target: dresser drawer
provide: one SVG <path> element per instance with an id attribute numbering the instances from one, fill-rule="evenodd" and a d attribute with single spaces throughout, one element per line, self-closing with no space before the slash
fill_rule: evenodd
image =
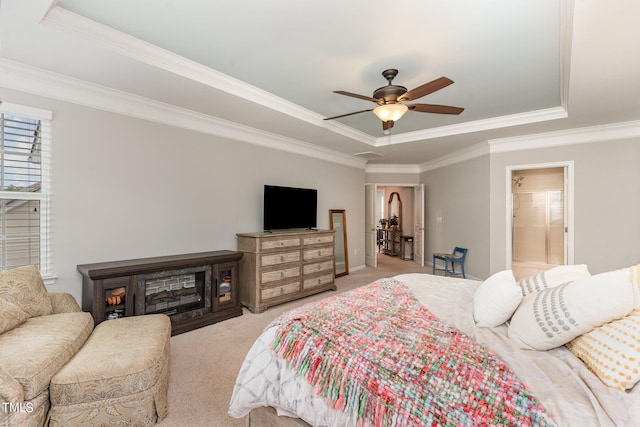
<path id="1" fill-rule="evenodd" d="M 240 262 L 239 297 L 240 303 L 256 314 L 272 306 L 322 292 L 329 289 L 336 290 L 334 279 L 334 232 L 330 230 L 282 230 L 273 232 L 245 233 L 238 233 L 238 250 L 245 253 Z"/>
<path id="2" fill-rule="evenodd" d="M 333 274 L 327 274 L 325 275 L 318 276 L 311 278 L 305 279 L 303 283 L 303 289 L 310 289 L 333 283 L 334 278 Z"/>
<path id="3" fill-rule="evenodd" d="M 261 283 L 263 284 L 272 282 L 300 276 L 300 270 L 299 266 L 292 267 L 273 271 L 262 272 L 261 277 Z"/>
<path id="4" fill-rule="evenodd" d="M 323 271 L 332 271 L 333 267 L 333 260 L 329 260 L 331 261 L 326 261 L 318 263 L 308 264 L 303 266 L 303 275 L 305 275 L 322 272 Z"/>
<path id="5" fill-rule="evenodd" d="M 306 237 L 303 239 L 303 243 L 305 246 L 326 243 L 332 243 L 335 236 L 331 235 L 326 235 L 324 236 L 314 236 Z"/>
<path id="6" fill-rule="evenodd" d="M 328 246 L 312 249 L 308 249 L 303 252 L 303 261 L 311 261 L 317 259 L 333 256 L 333 246 Z"/>
<path id="7" fill-rule="evenodd" d="M 295 251 L 293 252 L 286 252 L 274 254 L 265 255 L 261 255 L 261 266 L 264 267 L 268 266 L 300 261 L 300 251 Z"/>
<path id="8" fill-rule="evenodd" d="M 262 251 L 265 251 L 277 249 L 282 249 L 300 247 L 300 238 L 280 238 L 278 239 L 265 239 L 261 241 L 260 247 Z"/>
<path id="9" fill-rule="evenodd" d="M 262 289 L 261 294 L 261 299 L 262 301 L 278 297 L 283 295 L 292 294 L 300 290 L 300 284 L 301 283 L 297 282 L 287 284 L 271 288 L 266 288 Z"/>

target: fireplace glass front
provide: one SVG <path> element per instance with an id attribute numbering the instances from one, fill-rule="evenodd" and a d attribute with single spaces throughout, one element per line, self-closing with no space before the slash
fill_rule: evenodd
<path id="1" fill-rule="evenodd" d="M 211 306 L 210 296 L 211 290 L 211 266 L 206 266 L 176 270 L 172 270 L 138 276 L 138 290 L 142 291 L 137 295 L 144 295 L 144 302 L 138 297 L 136 303 L 136 311 L 145 314 L 163 313 L 171 316 L 189 313 L 196 315 L 200 314 L 203 310 L 208 311 Z"/>

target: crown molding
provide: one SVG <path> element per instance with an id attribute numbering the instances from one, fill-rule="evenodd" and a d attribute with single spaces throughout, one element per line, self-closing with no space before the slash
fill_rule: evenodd
<path id="1" fill-rule="evenodd" d="M 560 58 L 559 62 L 560 70 L 560 100 L 561 106 L 567 109 L 568 101 L 569 97 L 570 81 L 571 56 L 573 40 L 573 28 L 574 6 L 574 0 L 564 0 L 560 2 Z"/>
<path id="2" fill-rule="evenodd" d="M 631 138 L 640 137 L 640 121 L 632 121 L 612 124 L 592 126 L 537 134 L 491 140 L 487 141 L 489 145 L 491 154 L 497 153 L 554 147 Z"/>
<path id="3" fill-rule="evenodd" d="M 560 5 L 560 106 L 551 108 L 474 121 L 458 124 L 439 127 L 377 138 L 374 145 L 377 147 L 390 144 L 396 144 L 437 138 L 468 133 L 495 129 L 546 121 L 567 118 L 568 114 L 567 108 L 570 76 L 571 53 L 573 30 L 574 0 L 563 0 Z"/>
<path id="4" fill-rule="evenodd" d="M 337 122 L 331 123 L 324 121 L 324 117 L 319 114 L 251 85 L 196 62 L 112 28 L 72 12 L 59 6 L 54 6 L 41 23 L 63 32 L 75 34 L 84 39 L 88 39 L 107 49 L 136 60 L 188 79 L 242 98 L 300 120 L 329 130 L 351 139 L 371 145 L 375 143 L 374 137 Z"/>
<path id="5" fill-rule="evenodd" d="M 86 106 L 192 130 L 326 160 L 381 173 L 411 173 L 422 172 L 463 161 L 485 154 L 539 148 L 637 136 L 637 122 L 502 139 L 487 141 L 420 165 L 367 165 L 365 160 L 296 140 L 154 101 L 149 99 L 100 86 L 0 59 L 0 70 L 3 74 L 3 86 Z M 563 0 L 560 5 L 561 24 L 560 97 L 561 106 L 540 110 L 376 138 L 338 122 L 326 121 L 318 114 L 225 74 L 60 7 L 55 0 L 42 0 L 37 15 L 43 24 L 61 31 L 78 35 L 114 52 L 158 68 L 231 94 L 357 141 L 378 147 L 539 122 L 568 117 L 566 106 L 569 79 L 574 0 Z"/>
<path id="6" fill-rule="evenodd" d="M 419 165 L 420 172 L 426 172 L 465 161 L 468 160 L 490 154 L 489 146 L 484 142 L 482 142 L 444 156 L 434 160 Z"/>
<path id="7" fill-rule="evenodd" d="M 42 21 L 43 24 L 64 32 L 76 34 L 92 41 L 105 48 L 133 59 L 247 100 L 338 134 L 350 139 L 376 147 L 390 144 L 397 144 L 454 135 L 558 119 L 568 117 L 564 106 L 505 116 L 399 134 L 391 136 L 375 137 L 335 121 L 328 122 L 319 114 L 251 85 L 169 51 L 72 12 L 57 5 L 52 7 Z M 570 51 L 572 4 L 562 9 L 563 31 L 563 47 Z M 568 88 L 568 65 L 562 80 L 564 89 Z M 561 101 L 567 98 L 561 94 Z M 563 58 L 569 57 L 563 54 Z"/>
<path id="8" fill-rule="evenodd" d="M 560 119 L 568 117 L 567 110 L 563 107 L 554 107 L 552 108 L 544 109 L 492 118 L 479 120 L 453 125 L 444 126 L 417 131 L 394 135 L 377 138 L 375 146 L 376 147 L 437 138 L 501 128 Z"/>
<path id="9" fill-rule="evenodd" d="M 443 167 L 448 166 L 488 154 L 490 153 L 489 147 L 486 142 L 482 142 L 461 150 L 454 152 L 431 161 L 420 164 L 377 164 L 367 165 L 365 169 L 365 173 L 378 173 L 382 174 L 403 173 L 414 173 L 416 174 L 431 171 Z"/>
<path id="10" fill-rule="evenodd" d="M 88 39 L 109 50 L 169 72 L 240 97 L 250 101 L 297 117 L 307 121 L 316 119 L 319 115 L 251 85 L 169 51 L 87 18 L 60 7 L 53 7 L 41 23 L 66 33 L 76 34 L 83 39 Z"/>
<path id="11" fill-rule="evenodd" d="M 5 59 L 0 58 L 0 72 L 3 76 L 2 85 L 4 87 L 93 108 L 190 130 L 258 145 L 354 167 L 364 169 L 366 160 L 320 147 L 301 141 L 285 137 L 217 118 L 124 92 L 47 71 Z"/>
<path id="12" fill-rule="evenodd" d="M 398 166 L 403 166 L 405 174 L 413 168 L 417 168 L 421 173 L 458 163 L 488 154 L 491 154 L 549 148 L 573 145 L 633 138 L 640 138 L 640 121 L 631 121 L 606 125 L 601 125 L 515 137 L 490 140 L 469 147 L 420 165 L 386 165 L 382 164 L 368 165 L 365 170 L 368 173 L 372 171 L 379 173 L 395 173 L 399 172 Z"/>
<path id="13" fill-rule="evenodd" d="M 449 126 L 378 139 L 375 145 L 401 143 L 421 138 L 427 139 L 467 132 L 471 132 L 568 117 L 567 107 L 570 75 L 571 53 L 573 30 L 574 0 L 563 0 L 560 5 L 561 32 L 560 37 L 560 107 L 472 122 L 462 125 Z M 566 145 L 640 136 L 640 122 L 629 122 L 611 125 L 600 126 L 519 137 L 490 140 L 416 166 L 423 172 L 454 164 L 487 154 L 511 151 L 518 151 L 536 148 L 545 148 Z M 386 173 L 385 165 L 376 165 L 379 173 Z M 466 131 L 459 131 L 466 126 Z M 371 166 L 367 166 L 367 172 Z"/>
<path id="14" fill-rule="evenodd" d="M 384 173 L 405 174 L 407 173 L 412 174 L 416 174 L 420 172 L 418 165 L 406 164 L 372 164 L 365 167 L 365 173 Z"/>

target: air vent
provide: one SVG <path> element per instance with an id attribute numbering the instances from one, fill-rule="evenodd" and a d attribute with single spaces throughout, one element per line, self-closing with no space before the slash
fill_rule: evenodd
<path id="1" fill-rule="evenodd" d="M 381 157 L 383 157 L 383 155 L 375 152 L 369 151 L 364 152 L 354 153 L 355 156 L 358 156 L 367 159 L 371 159 Z"/>

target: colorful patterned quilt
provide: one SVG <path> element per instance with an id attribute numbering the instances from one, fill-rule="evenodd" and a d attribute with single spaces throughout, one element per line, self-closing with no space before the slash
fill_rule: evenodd
<path id="1" fill-rule="evenodd" d="M 357 418 L 359 424 L 376 426 L 473 425 L 545 426 L 554 424 L 549 414 L 537 399 L 500 359 L 453 327 L 441 321 L 420 304 L 405 285 L 394 279 L 381 279 L 372 284 L 290 311 L 273 322 L 277 327 L 273 348 L 326 399 L 333 408 L 349 412 Z"/>

